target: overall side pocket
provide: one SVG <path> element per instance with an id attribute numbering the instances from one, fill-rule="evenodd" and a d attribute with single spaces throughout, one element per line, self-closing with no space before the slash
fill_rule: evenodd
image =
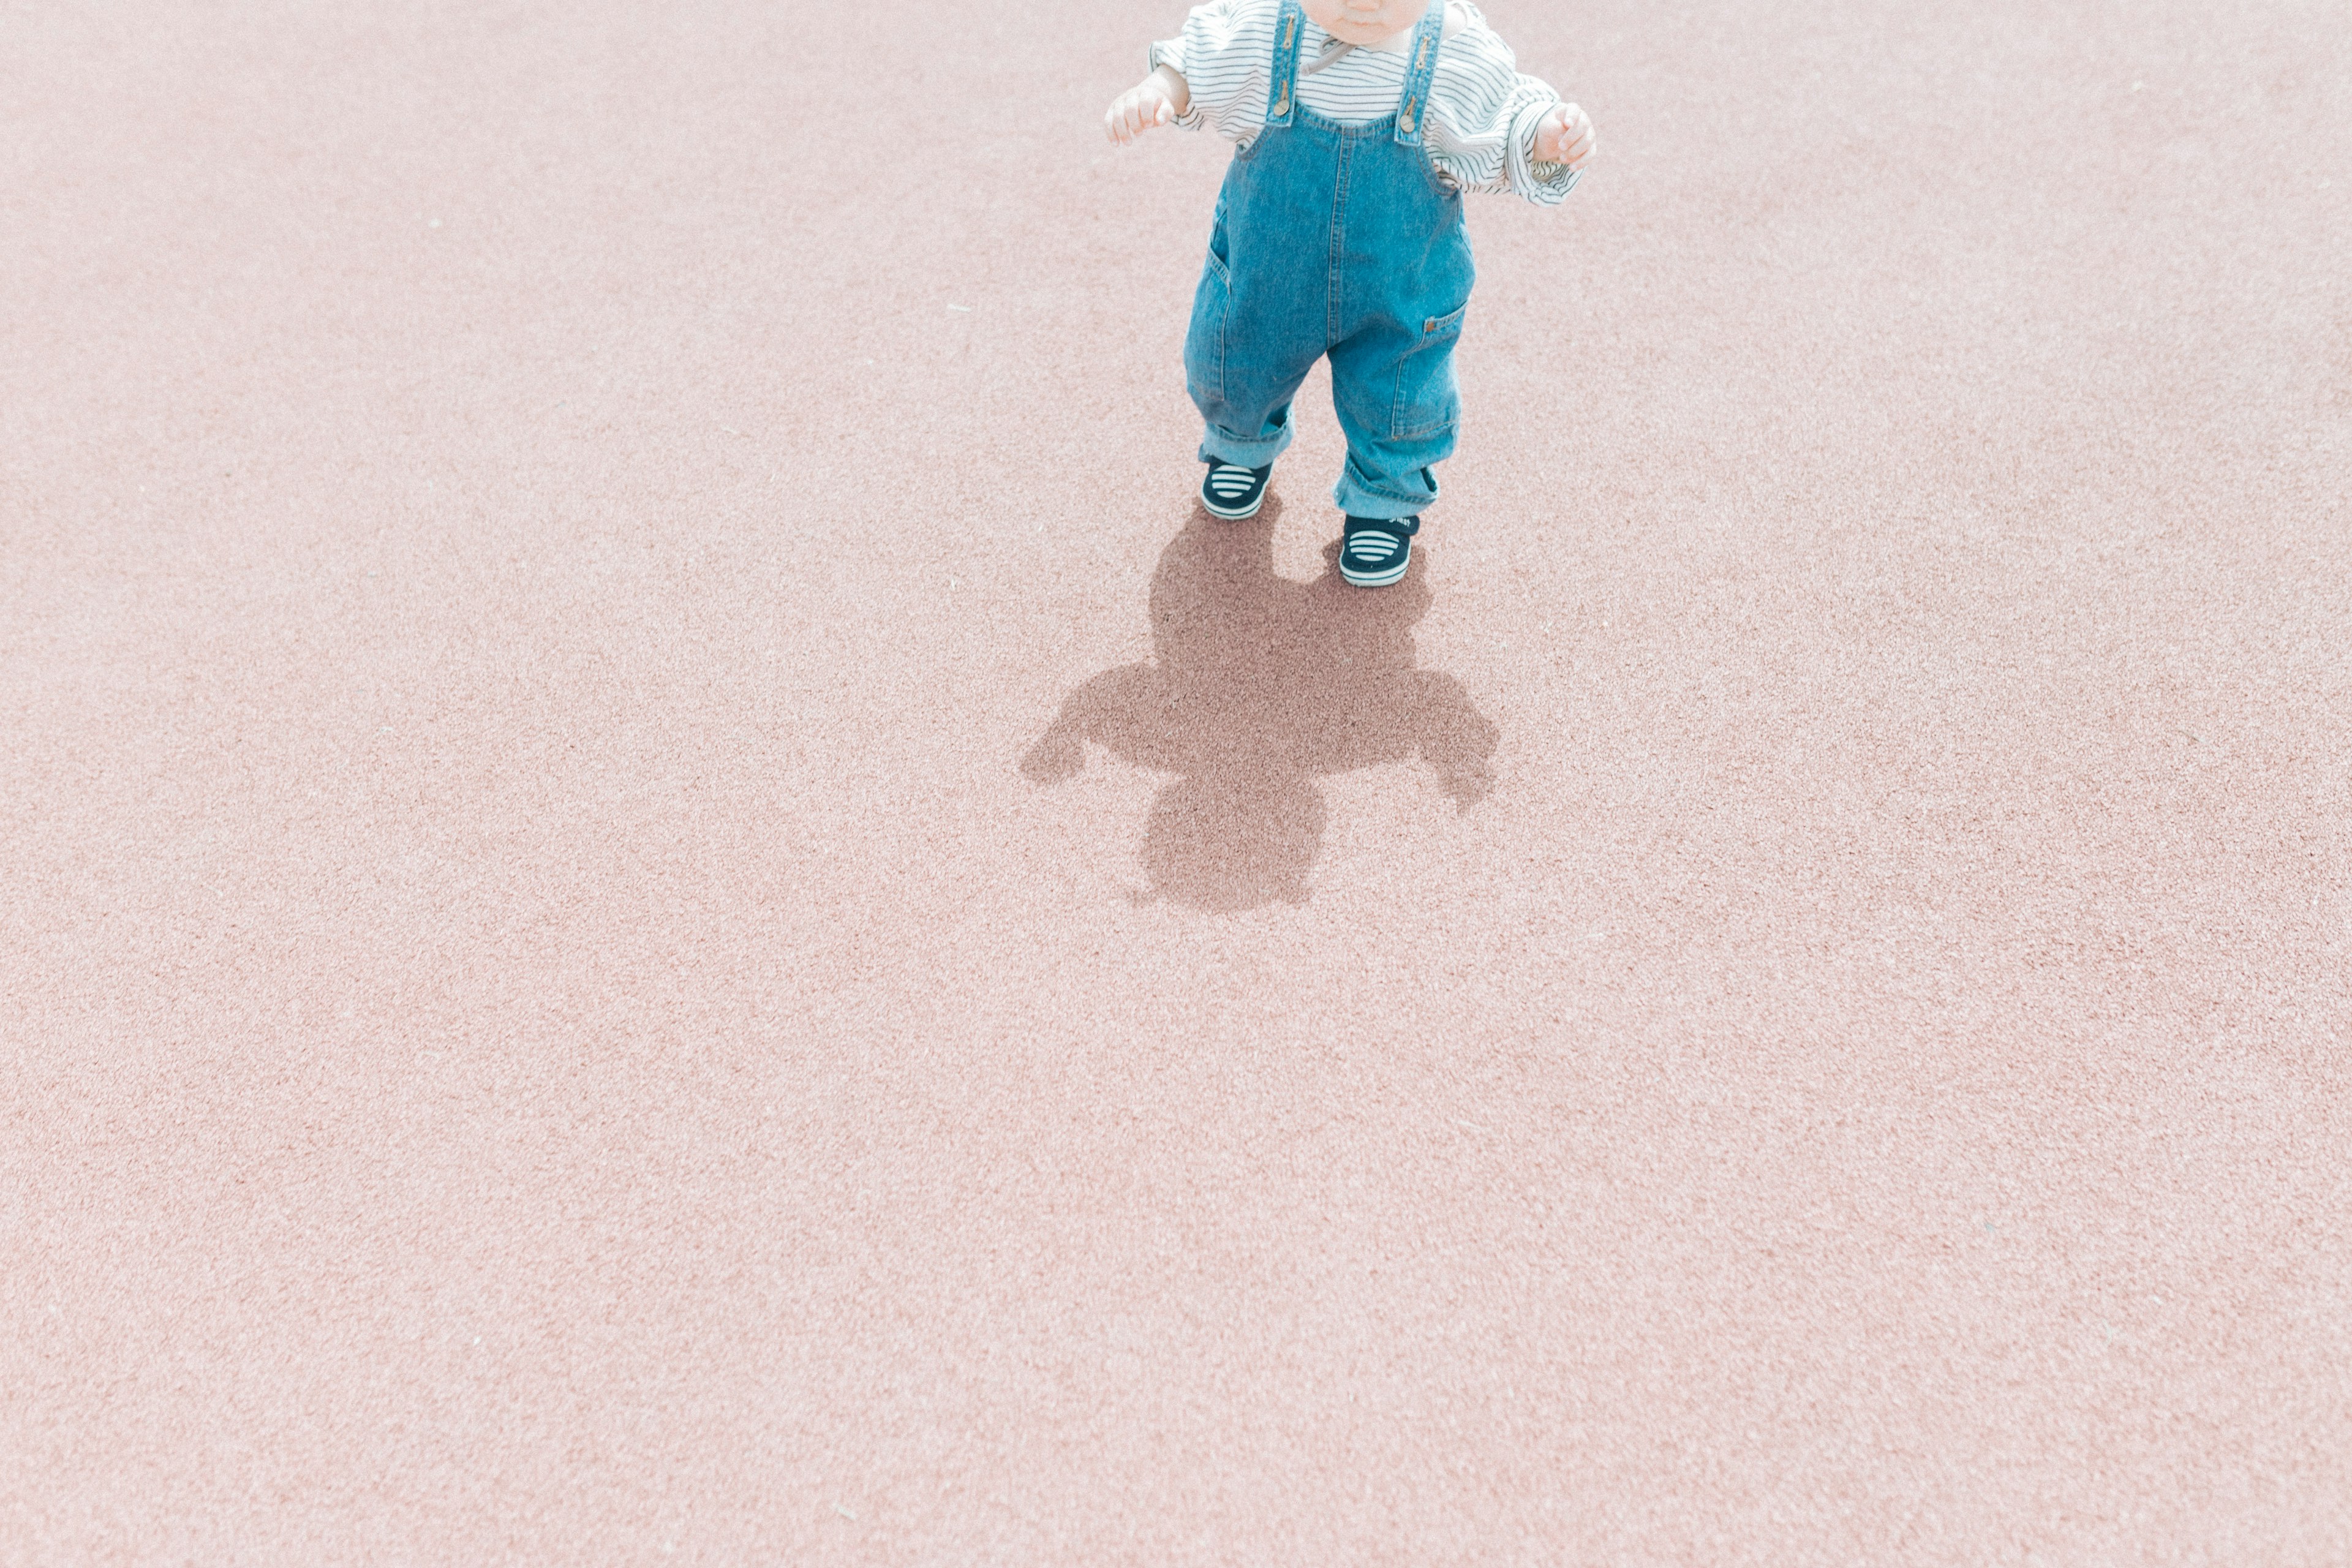
<path id="1" fill-rule="evenodd" d="M 1466 302 L 1448 314 L 1425 319 L 1417 342 L 1399 361 L 1390 433 L 1394 440 L 1424 437 L 1452 428 L 1459 419 L 1459 397 L 1452 360 L 1467 307 Z"/>
<path id="2" fill-rule="evenodd" d="M 1189 393 L 1207 417 L 1213 406 L 1223 404 L 1226 322 L 1231 302 L 1231 277 L 1223 205 L 1220 203 L 1185 341 L 1184 358 Z"/>

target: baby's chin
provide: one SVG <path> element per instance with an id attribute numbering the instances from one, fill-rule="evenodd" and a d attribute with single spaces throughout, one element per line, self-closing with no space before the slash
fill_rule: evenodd
<path id="1" fill-rule="evenodd" d="M 1354 23 L 1342 19 L 1335 21 L 1325 30 L 1343 42 L 1360 46 L 1366 46 L 1382 43 L 1402 33 L 1410 30 L 1412 22 L 1383 27 Z"/>

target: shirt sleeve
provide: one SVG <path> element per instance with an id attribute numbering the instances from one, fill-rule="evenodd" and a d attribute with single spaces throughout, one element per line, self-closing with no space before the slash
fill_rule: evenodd
<path id="1" fill-rule="evenodd" d="M 1188 130 L 1213 129 L 1231 141 L 1240 142 L 1263 128 L 1265 104 L 1270 87 L 1273 9 L 1263 0 L 1208 0 L 1192 10 L 1178 38 L 1153 43 L 1149 53 L 1149 70 L 1167 64 L 1184 77 L 1191 100 L 1186 112 L 1175 121 Z"/>
<path id="2" fill-rule="evenodd" d="M 1513 51 L 1486 24 L 1475 6 L 1465 4 L 1471 24 L 1445 42 L 1439 64 L 1440 81 L 1432 95 L 1431 154 L 1435 164 L 1468 192 L 1517 195 L 1538 205 L 1557 205 L 1579 183 L 1581 172 L 1534 160 L 1537 133 L 1543 118 L 1561 99 L 1546 82 L 1517 73 Z"/>

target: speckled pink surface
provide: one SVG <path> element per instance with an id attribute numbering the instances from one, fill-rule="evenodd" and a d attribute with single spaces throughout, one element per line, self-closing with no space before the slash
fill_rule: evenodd
<path id="1" fill-rule="evenodd" d="M 0 4 L 0 1563 L 2344 1565 L 2352 1534 L 2352 35 L 2340 5 L 1491 5 L 1521 58 L 1593 111 L 1602 156 L 1560 212 L 1479 204 L 1465 439 L 1405 586 L 1365 595 L 1327 574 L 1336 436 L 1318 377 L 1265 518 L 1230 529 L 1200 519 L 1179 348 L 1222 153 L 1174 133 L 1114 155 L 1098 118 L 1178 3 Z"/>

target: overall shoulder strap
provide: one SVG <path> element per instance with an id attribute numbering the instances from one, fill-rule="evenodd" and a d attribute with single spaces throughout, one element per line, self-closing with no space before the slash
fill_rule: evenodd
<path id="1" fill-rule="evenodd" d="M 1433 0 L 1416 28 L 1396 122 L 1396 141 L 1416 146 L 1422 141 L 1422 128 L 1442 41 L 1448 0 Z"/>
<path id="2" fill-rule="evenodd" d="M 1276 20 L 1276 39 L 1265 123 L 1268 128 L 1289 126 L 1292 122 L 1300 34 L 1306 18 L 1299 0 L 1283 0 Z"/>

